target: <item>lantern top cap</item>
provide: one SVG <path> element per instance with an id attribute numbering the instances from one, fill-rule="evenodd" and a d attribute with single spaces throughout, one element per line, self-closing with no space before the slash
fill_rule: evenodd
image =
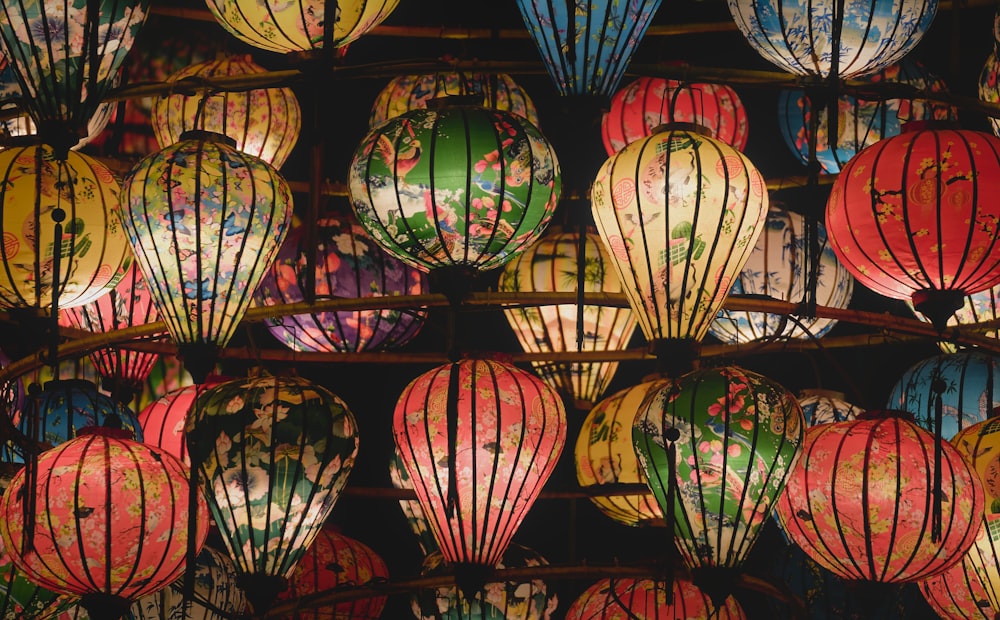
<path id="1" fill-rule="evenodd" d="M 216 143 L 223 143 L 233 148 L 237 147 L 236 140 L 224 134 L 216 132 L 200 129 L 193 129 L 182 132 L 179 136 L 180 140 L 197 140 Z"/>
<path id="2" fill-rule="evenodd" d="M 118 428 L 111 426 L 101 426 L 94 425 L 83 427 L 77 430 L 76 437 L 87 436 L 101 436 L 116 439 L 120 439 L 135 440 L 135 434 L 124 428 Z"/>
<path id="3" fill-rule="evenodd" d="M 870 420 L 893 419 L 899 419 L 911 422 L 915 422 L 915 416 L 910 412 L 905 410 L 895 409 L 870 409 L 860 413 L 856 417 L 857 420 Z"/>
<path id="4" fill-rule="evenodd" d="M 696 133 L 708 137 L 712 137 L 712 132 L 705 126 L 697 123 L 685 122 L 679 122 L 675 121 L 661 124 L 651 129 L 651 135 L 671 131 L 686 131 L 692 133 Z"/>
<path id="5" fill-rule="evenodd" d="M 900 129 L 901 133 L 909 133 L 927 130 L 946 130 L 944 129 L 956 130 L 961 128 L 959 124 L 955 121 L 947 120 L 922 119 L 918 120 L 911 120 L 902 124 Z"/>

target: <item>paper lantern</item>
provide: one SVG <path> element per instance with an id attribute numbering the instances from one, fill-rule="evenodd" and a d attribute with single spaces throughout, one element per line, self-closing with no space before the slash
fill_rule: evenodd
<path id="1" fill-rule="evenodd" d="M 418 500 L 402 499 L 399 504 L 408 525 L 415 536 L 421 551 L 425 557 L 439 550 L 429 522 Z M 393 455 L 389 463 L 389 475 L 393 487 L 398 489 L 413 490 L 413 484 L 400 457 L 398 447 L 394 446 Z"/>
<path id="2" fill-rule="evenodd" d="M 513 580 L 487 583 L 471 597 L 467 597 L 456 586 L 441 586 L 434 589 L 419 590 L 411 595 L 411 609 L 417 619 L 432 618 L 519 620 L 548 620 L 558 606 L 558 597 L 543 580 L 537 579 Z M 512 542 L 495 569 L 524 568 L 548 565 L 548 561 L 535 550 Z M 428 576 L 447 574 L 449 569 L 441 553 L 435 552 L 425 558 L 422 565 L 421 575 Z"/>
<path id="3" fill-rule="evenodd" d="M 673 524 L 674 541 L 686 566 L 691 570 L 719 568 L 738 569 L 743 564 L 785 483 L 802 443 L 804 423 L 802 412 L 794 396 L 781 385 L 760 374 L 732 366 L 695 370 L 662 385 L 645 396 L 633 421 L 633 442 L 638 460 L 653 493 L 668 522 Z"/>
<path id="4" fill-rule="evenodd" d="M 553 148 L 533 124 L 510 113 L 473 106 L 446 105 L 438 109 L 416 109 L 382 123 L 369 132 L 355 152 L 349 171 L 349 193 L 359 220 L 377 243 L 405 262 L 425 271 L 450 268 L 468 276 L 504 265 L 538 239 L 554 212 L 561 188 L 558 162 Z"/>
<path id="5" fill-rule="evenodd" d="M 360 37 L 382 22 L 397 6 L 399 0 L 338 0 L 334 18 L 328 20 L 326 16 L 327 0 L 206 0 L 209 10 L 222 27 L 240 40 L 254 47 L 273 52 L 315 52 L 327 46 L 343 47 Z"/>
<path id="6" fill-rule="evenodd" d="M 993 620 L 998 613 L 992 606 L 982 583 L 967 556 L 946 570 L 923 581 L 919 585 L 922 594 L 930 606 L 941 618 L 977 620 Z"/>
<path id="7" fill-rule="evenodd" d="M 975 540 L 983 507 L 983 488 L 973 470 L 957 450 L 909 420 L 904 412 L 871 410 L 853 421 L 817 425 L 807 429 L 802 452 L 774 509 L 787 535 L 815 561 L 841 578 L 893 583 L 919 581 L 940 572 L 961 559 Z M 934 493 L 939 475 L 941 495 Z M 934 462 L 940 454 L 940 467 Z"/>
<path id="8" fill-rule="evenodd" d="M 543 236 L 522 254 L 506 265 L 500 275 L 498 289 L 503 292 L 580 292 L 581 284 L 584 292 L 617 294 L 622 292 L 621 284 L 600 238 L 592 229 L 587 230 L 582 245 L 579 232 L 550 227 Z M 523 350 L 530 353 L 541 353 L 591 351 L 624 351 L 628 346 L 637 325 L 632 311 L 628 308 L 590 304 L 559 304 L 533 306 L 505 307 L 503 311 Z M 555 390 L 575 403 L 578 409 L 588 409 L 605 393 L 618 367 L 618 362 L 532 362 L 533 369 Z M 582 264 L 584 273 L 577 272 Z"/>
<path id="9" fill-rule="evenodd" d="M 319 533 L 297 565 L 289 580 L 289 588 L 279 595 L 279 601 L 297 601 L 306 596 L 341 588 L 370 586 L 385 582 L 389 579 L 389 571 L 384 561 L 367 545 L 344 535 L 331 526 L 325 526 Z M 376 620 L 380 618 L 387 600 L 386 595 L 367 598 L 361 598 L 312 609 L 297 610 L 294 616 L 296 620 Z"/>
<path id="10" fill-rule="evenodd" d="M 277 254 L 273 264 L 262 279 L 255 294 L 258 305 L 271 306 L 306 301 L 309 288 L 309 227 L 314 228 L 315 246 L 312 261 L 314 272 L 314 295 L 316 299 L 381 297 L 425 294 L 429 288 L 426 274 L 390 255 L 374 242 L 348 209 L 343 211 L 327 211 L 315 223 L 293 225 Z M 351 352 L 386 350 L 404 346 L 419 333 L 427 317 L 427 309 L 385 309 L 320 312 L 288 315 L 266 320 L 267 328 L 274 337 L 292 351 Z"/>
<path id="11" fill-rule="evenodd" d="M 662 78 L 644 76 L 636 79 L 616 92 L 611 99 L 609 108 L 601 117 L 602 140 L 609 157 L 631 142 L 647 137 L 660 125 L 668 123 L 692 123 L 706 128 L 710 135 L 741 151 L 745 149 L 748 137 L 747 113 L 736 91 L 727 85 L 708 83 L 693 83 Z"/>
<path id="12" fill-rule="evenodd" d="M 566 441 L 566 420 L 563 402 L 543 380 L 506 362 L 489 359 L 466 359 L 436 367 L 418 376 L 404 388 L 393 413 L 393 431 L 399 453 L 444 558 L 449 564 L 461 564 L 468 573 L 496 565 L 552 472 Z"/>
<path id="13" fill-rule="evenodd" d="M 188 417 L 198 396 L 208 389 L 231 379 L 218 375 L 210 375 L 200 384 L 190 384 L 173 389 L 144 407 L 136 416 L 145 442 L 163 449 L 190 467 L 184 430 Z"/>
<path id="14" fill-rule="evenodd" d="M 152 106 L 152 125 L 157 141 L 162 148 L 179 142 L 186 131 L 203 130 L 225 135 L 235 140 L 237 149 L 260 158 L 277 169 L 281 168 L 296 144 L 301 127 L 301 113 L 298 101 L 290 87 L 281 87 L 193 94 L 175 92 L 154 98 Z M 194 83 L 232 76 L 251 76 L 267 71 L 248 55 L 230 55 L 190 65 L 170 75 L 166 82 L 179 87 L 187 80 Z"/>
<path id="15" fill-rule="evenodd" d="M 52 146 L 41 145 L 8 147 L 0 152 L 0 231 L 4 240 L 0 257 L 4 268 L 0 272 L 0 307 L 49 310 L 52 303 L 54 281 L 58 275 L 58 300 L 60 309 L 89 303 L 114 288 L 122 276 L 130 258 L 128 242 L 117 217 L 119 186 L 111 171 L 92 157 L 73 151 L 60 160 Z M 55 241 L 57 223 L 61 232 L 59 246 Z M 56 246 L 61 249 L 58 262 L 53 251 Z"/>
<path id="16" fill-rule="evenodd" d="M 194 568 L 194 585 L 191 599 L 186 601 L 184 595 L 184 575 L 167 587 L 138 599 L 129 610 L 133 620 L 162 620 L 166 618 L 182 618 L 186 620 L 224 620 L 240 616 L 245 610 L 247 602 L 244 593 L 236 584 L 233 562 L 226 553 L 205 545 L 198 554 Z"/>
<path id="17" fill-rule="evenodd" d="M 868 0 L 847 4 L 839 4 L 830 0 L 781 2 L 774 0 L 727 0 L 730 12 L 738 28 L 753 48 L 765 59 L 781 69 L 797 75 L 825 77 L 831 75 L 846 78 L 874 73 L 904 57 L 918 43 L 933 21 L 939 3 L 935 0 Z"/>
<path id="18" fill-rule="evenodd" d="M 753 251 L 732 285 L 730 295 L 760 296 L 795 303 L 802 302 L 809 291 L 813 293 L 815 302 L 820 306 L 846 310 L 852 298 L 854 281 L 847 269 L 840 264 L 833 250 L 829 245 L 825 228 L 817 222 L 816 246 L 818 250 L 816 280 L 811 282 L 812 259 L 806 219 L 799 214 L 772 205 L 769 209 L 763 232 L 758 238 Z M 811 339 L 822 337 L 836 325 L 836 319 L 721 309 L 709 329 L 710 333 L 723 342 L 734 344 L 790 338 Z"/>
<path id="19" fill-rule="evenodd" d="M 636 48 L 642 40 L 662 0 L 640 0 L 625 4 L 609 0 L 592 0 L 571 4 L 533 0 L 518 0 L 517 5 L 526 27 L 540 54 L 549 76 L 561 95 L 585 95 L 610 96 L 617 88 Z"/>
<path id="20" fill-rule="evenodd" d="M 840 392 L 815 388 L 800 390 L 798 401 L 802 409 L 807 426 L 836 422 L 848 421 L 856 419 L 858 415 L 862 413 L 863 409 L 845 400 L 845 395 Z"/>
<path id="21" fill-rule="evenodd" d="M 716 605 L 709 596 L 689 580 L 674 577 L 672 584 L 648 578 L 605 578 L 590 586 L 573 602 L 566 615 L 566 620 L 614 620 L 618 618 L 667 619 L 682 619 L 709 618 L 721 620 L 741 620 L 747 617 L 737 600 L 731 596 L 727 597 L 721 605 Z"/>
<path id="22" fill-rule="evenodd" d="M 224 382 L 199 394 L 185 427 L 189 458 L 209 501 L 209 507 L 229 553 L 236 565 L 239 586 L 245 591 L 256 615 L 262 615 L 286 586 L 296 566 L 329 515 L 352 470 L 358 447 L 358 431 L 354 416 L 341 399 L 324 388 L 300 377 L 267 376 Z"/>
<path id="23" fill-rule="evenodd" d="M 981 291 L 1000 283 L 1000 260 L 997 256 L 996 222 L 1000 221 L 1000 204 L 988 198 L 1000 190 L 1000 137 L 971 130 L 937 128 L 910 124 L 897 136 L 886 138 L 862 150 L 845 165 L 832 186 L 826 209 L 826 230 L 837 257 L 859 282 L 879 294 L 896 299 L 908 299 L 941 330 L 949 316 L 962 305 L 964 296 Z"/>
<path id="24" fill-rule="evenodd" d="M 124 181 L 122 220 L 144 279 L 149 284 L 156 308 L 177 345 L 185 365 L 196 381 L 202 381 L 214 362 L 214 352 L 228 343 L 251 302 L 254 290 L 269 267 L 285 235 L 292 211 L 291 191 L 275 168 L 260 159 L 237 150 L 229 139 L 208 132 L 187 134 L 186 138 L 138 162 Z"/>
<path id="25" fill-rule="evenodd" d="M 763 177 L 746 157 L 730 146 L 697 130 L 669 125 L 649 137 L 630 144 L 603 163 L 592 188 L 592 211 L 599 234 L 614 260 L 625 293 L 648 343 L 665 341 L 700 342 L 711 325 L 761 233 L 767 212 L 768 200 Z"/>
<path id="26" fill-rule="evenodd" d="M 577 480 L 581 487 L 590 488 L 598 485 L 647 483 L 646 474 L 639 465 L 632 439 L 632 424 L 646 396 L 672 384 L 670 379 L 656 376 L 646 378 L 637 385 L 620 390 L 598 402 L 589 412 L 583 422 L 575 446 L 575 460 Z M 591 502 L 604 514 L 615 521 L 629 526 L 663 525 L 663 514 L 653 495 L 646 494 L 618 494 L 590 497 Z"/>
<path id="27" fill-rule="evenodd" d="M 91 427 L 73 439 L 38 455 L 34 488 L 27 488 L 24 470 L 15 475 L 0 503 L 0 535 L 15 565 L 34 582 L 54 592 L 80 596 L 80 602 L 95 618 L 117 618 L 123 615 L 134 600 L 164 587 L 182 575 L 190 535 L 194 549 L 199 550 L 207 537 L 208 515 L 203 498 L 190 490 L 188 468 L 163 450 L 123 437 L 127 430 Z M 194 510 L 195 531 L 189 531 L 190 510 Z M 34 511 L 26 511 L 28 501 L 34 502 Z M 33 542 L 25 544 L 30 531 Z M 188 501 L 197 498 L 195 507 Z"/>

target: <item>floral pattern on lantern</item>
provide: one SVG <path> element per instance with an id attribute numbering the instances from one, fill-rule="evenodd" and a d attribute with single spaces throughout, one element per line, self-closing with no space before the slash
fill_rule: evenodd
<path id="1" fill-rule="evenodd" d="M 301 111 L 298 101 L 290 87 L 227 91 L 189 95 L 178 91 L 153 99 L 151 120 L 156 139 L 162 148 L 180 141 L 187 130 L 203 130 L 225 135 L 235 140 L 237 149 L 255 156 L 280 169 L 296 144 L 301 127 Z M 250 76 L 267 71 L 248 55 L 230 55 L 190 65 L 170 75 L 166 80 L 168 84 L 178 85 L 187 80 L 196 82 L 230 76 Z"/>
<path id="2" fill-rule="evenodd" d="M 728 596 L 721 606 L 716 605 L 711 598 L 690 580 L 675 577 L 672 584 L 647 578 L 605 578 L 588 587 L 572 604 L 566 614 L 566 620 L 610 620 L 618 618 L 639 618 L 648 619 L 701 620 L 709 618 L 720 620 L 744 620 L 747 616 L 735 597 Z M 672 588 L 672 592 L 667 592 L 667 588 Z"/>
<path id="3" fill-rule="evenodd" d="M 193 580 L 193 595 L 187 606 L 184 596 L 184 576 L 162 589 L 138 599 L 131 607 L 130 612 L 132 620 L 161 620 L 165 618 L 182 618 L 186 620 L 222 620 L 241 616 L 247 605 L 246 596 L 236 583 L 233 562 L 226 553 L 205 545 L 197 555 Z"/>
<path id="4" fill-rule="evenodd" d="M 863 412 L 862 408 L 846 401 L 844 393 L 816 388 L 809 388 L 801 391 L 798 400 L 799 404 L 802 409 L 807 426 L 813 426 L 821 424 L 854 420 Z"/>
<path id="5" fill-rule="evenodd" d="M 0 541 L 0 617 L 4 620 L 19 620 L 50 617 L 68 608 L 76 603 L 76 597 L 68 594 L 58 594 L 36 584 L 14 565 Z"/>
<path id="6" fill-rule="evenodd" d="M 1000 103 L 1000 58 L 997 54 L 997 46 L 1000 42 L 995 42 L 993 51 L 988 55 L 979 75 L 978 88 L 978 95 L 979 99 L 986 102 L 995 104 Z M 1000 119 L 989 116 L 987 116 L 991 128 L 995 134 L 1000 135 Z"/>
<path id="7" fill-rule="evenodd" d="M 628 144 L 651 135 L 657 126 L 667 123 L 692 123 L 705 127 L 711 135 L 740 151 L 744 151 L 748 138 L 747 113 L 736 91 L 727 85 L 708 83 L 692 83 L 662 78 L 644 76 L 636 79 L 615 93 L 610 102 L 610 107 L 601 117 L 602 140 L 609 157 Z"/>
<path id="8" fill-rule="evenodd" d="M 891 583 L 919 581 L 940 572 L 961 559 L 974 542 L 981 523 L 978 517 L 983 511 L 983 486 L 969 464 L 955 448 L 914 423 L 903 411 L 869 410 L 853 421 L 824 424 L 808 427 L 799 460 L 793 468 L 783 494 L 778 498 L 775 511 L 788 537 L 820 565 L 842 578 Z M 940 504 L 935 498 L 935 476 L 940 474 Z M 935 536 L 935 513 L 940 514 L 940 532 Z M 940 470 L 935 471 L 935 454 L 940 449 Z"/>
<path id="9" fill-rule="evenodd" d="M 428 290 L 427 275 L 387 253 L 375 243 L 349 210 L 343 212 L 330 210 L 311 225 L 315 229 L 314 284 L 315 299 L 382 297 L 425 294 Z M 337 352 L 375 351 L 402 347 L 417 336 L 427 317 L 427 309 L 386 309 L 337 311 L 290 315 L 266 320 L 267 328 L 276 339 L 293 351 Z M 263 277 L 255 294 L 258 305 L 271 306 L 301 302 L 306 300 L 309 239 L 305 224 L 297 223 L 292 226 L 271 267 Z"/>
<path id="10" fill-rule="evenodd" d="M 819 253 L 815 283 L 810 283 L 810 248 L 806 219 L 798 214 L 772 205 L 769 209 L 763 232 L 758 238 L 753 251 L 732 285 L 729 295 L 745 295 L 762 296 L 794 303 L 803 301 L 811 289 L 819 306 L 846 310 L 852 298 L 854 281 L 847 269 L 840 264 L 828 241 L 825 228 L 817 222 L 816 243 Z M 788 338 L 809 339 L 822 337 L 836 325 L 837 320 L 812 316 L 799 316 L 721 309 L 709 329 L 710 333 L 723 342 L 734 344 Z"/>
<path id="11" fill-rule="evenodd" d="M 190 384 L 173 389 L 140 410 L 137 417 L 144 441 L 168 452 L 190 467 L 184 428 L 188 417 L 198 396 L 206 390 L 231 379 L 218 375 L 210 375 L 200 384 Z"/>
<path id="12" fill-rule="evenodd" d="M 464 359 L 425 372 L 406 385 L 393 413 L 393 431 L 399 454 L 446 562 L 495 567 L 555 466 L 566 440 L 566 418 L 562 399 L 540 378 L 505 362 L 489 359 Z"/>
<path id="13" fill-rule="evenodd" d="M 539 237 L 553 215 L 561 188 L 558 162 L 553 147 L 533 124 L 511 113 L 472 106 L 445 106 L 439 109 L 416 109 L 384 122 L 369 132 L 356 150 L 349 172 L 349 194 L 360 222 L 380 245 L 403 261 L 427 272 L 439 267 L 462 267 L 485 272 L 511 261 Z"/>
<path id="14" fill-rule="evenodd" d="M 416 537 L 421 551 L 425 557 L 439 550 L 428 520 L 418 500 L 402 499 L 399 504 L 409 527 Z M 413 484 L 400 457 L 398 447 L 394 445 L 393 455 L 389 463 L 389 474 L 392 485 L 397 489 L 413 490 Z"/>
<path id="15" fill-rule="evenodd" d="M 982 583 L 968 557 L 964 556 L 962 561 L 956 563 L 946 570 L 919 583 L 920 591 L 929 605 L 941 618 L 979 620 L 993 620 L 998 612 L 992 606 Z"/>

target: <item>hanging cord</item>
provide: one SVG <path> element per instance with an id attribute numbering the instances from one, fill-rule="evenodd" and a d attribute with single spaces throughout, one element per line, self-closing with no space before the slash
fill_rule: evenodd
<path id="1" fill-rule="evenodd" d="M 60 207 L 55 207 L 51 213 L 51 217 L 54 223 L 53 234 L 52 283 L 50 321 L 50 336 L 48 356 L 48 361 L 52 368 L 54 377 L 58 377 L 58 366 L 59 324 L 59 302 L 61 261 L 63 237 L 63 227 L 62 223 L 66 217 L 65 211 Z"/>
<path id="2" fill-rule="evenodd" d="M 455 518 L 458 508 L 459 495 L 457 481 L 457 434 L 459 413 L 458 408 L 458 401 L 460 380 L 459 376 L 460 364 L 456 361 L 452 361 L 450 370 L 447 401 L 446 406 L 446 417 L 448 452 L 447 460 L 448 474 L 448 483 L 446 499 L 446 508 L 449 518 Z"/>
<path id="3" fill-rule="evenodd" d="M 200 490 L 198 478 L 200 467 L 193 465 L 190 468 L 188 508 L 186 562 L 182 585 L 182 606 L 184 618 L 190 617 L 192 603 L 195 595 L 194 591 L 197 568 L 196 566 L 198 554 L 197 544 L 197 524 L 198 502 Z"/>
<path id="4" fill-rule="evenodd" d="M 577 244 L 577 294 L 576 335 L 577 351 L 583 351 L 584 333 L 584 303 L 586 280 L 586 256 L 587 234 L 587 225 L 585 219 L 581 218 L 579 225 Z"/>
<path id="5" fill-rule="evenodd" d="M 934 393 L 934 435 L 935 439 L 933 489 L 932 495 L 931 536 L 932 542 L 937 542 L 941 540 L 942 520 L 942 505 L 943 501 L 942 484 L 942 463 L 943 441 L 942 436 L 943 414 L 943 400 L 942 395 L 946 389 L 946 382 L 939 376 L 932 379 L 931 388 Z"/>
<path id="6" fill-rule="evenodd" d="M 675 535 L 675 522 L 676 518 L 674 504 L 676 500 L 677 483 L 676 478 L 676 442 L 680 436 L 679 430 L 673 426 L 664 430 L 664 438 L 666 442 L 668 483 L 666 497 L 667 510 L 664 511 L 666 530 L 671 537 Z M 665 591 L 667 603 L 673 605 L 673 591 L 674 567 L 673 554 L 668 554 L 665 575 L 666 587 Z"/>
<path id="7" fill-rule="evenodd" d="M 28 401 L 23 415 L 27 415 L 26 436 L 33 441 L 23 446 L 25 466 L 25 480 L 23 488 L 24 496 L 22 521 L 24 525 L 24 534 L 22 542 L 22 556 L 34 550 L 33 542 L 38 491 L 37 486 L 37 466 L 38 446 L 33 442 L 40 434 L 39 404 L 41 388 L 36 382 L 28 386 Z"/>

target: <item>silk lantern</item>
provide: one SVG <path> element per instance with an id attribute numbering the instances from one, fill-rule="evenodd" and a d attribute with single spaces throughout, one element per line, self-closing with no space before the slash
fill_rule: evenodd
<path id="1" fill-rule="evenodd" d="M 556 392 L 536 376 L 500 360 L 467 358 L 423 372 L 405 387 L 393 411 L 393 432 L 399 453 L 444 559 L 472 577 L 496 565 L 554 469 L 566 439 L 566 418 L 563 404 Z"/>
<path id="2" fill-rule="evenodd" d="M 192 595 L 190 599 L 185 598 L 185 575 L 166 587 L 138 599 L 129 610 L 132 620 L 162 620 L 166 618 L 182 618 L 186 620 L 224 620 L 235 617 L 241 617 L 245 610 L 247 602 L 244 592 L 237 586 L 233 562 L 226 553 L 205 545 L 198 554 L 195 560 Z"/>
<path id="3" fill-rule="evenodd" d="M 845 393 L 817 388 L 809 388 L 800 391 L 798 401 L 802 409 L 807 426 L 811 426 L 828 423 L 854 420 L 858 415 L 862 413 L 863 409 L 845 400 Z"/>
<path id="4" fill-rule="evenodd" d="M 14 564 L 1 543 L 0 546 L 0 617 L 4 620 L 22 620 L 26 618 L 37 618 L 50 617 L 75 604 L 76 597 L 66 594 L 58 594 L 33 582 L 20 570 Z"/>
<path id="5" fill-rule="evenodd" d="M 997 43 L 995 43 L 993 51 L 988 55 L 979 75 L 978 88 L 978 98 L 982 101 L 995 104 L 1000 102 L 1000 58 L 997 54 Z M 1000 135 L 1000 119 L 989 116 L 988 121 L 994 134 Z"/>
<path id="6" fill-rule="evenodd" d="M 189 384 L 173 389 L 142 408 L 136 416 L 145 442 L 165 450 L 190 467 L 184 430 L 188 416 L 191 412 L 198 396 L 206 390 L 232 379 L 218 375 L 208 375 L 202 384 Z"/>
<path id="7" fill-rule="evenodd" d="M 921 593 L 931 607 L 941 618 L 977 620 L 993 620 L 998 612 L 991 605 L 985 589 L 967 556 L 946 570 L 920 582 L 919 585 Z"/>
<path id="8" fill-rule="evenodd" d="M 713 603 L 712 598 L 690 580 L 675 577 L 670 583 L 649 578 L 604 578 L 589 587 L 572 603 L 566 615 L 566 620 L 614 620 L 618 618 L 679 619 L 710 618 L 720 620 L 742 620 L 747 617 L 739 602 L 731 595 L 719 604 Z"/>
<path id="9" fill-rule="evenodd" d="M 399 504 L 409 527 L 415 536 L 423 556 L 427 556 L 439 550 L 428 520 L 419 502 L 413 499 L 400 499 Z M 393 455 L 389 463 L 389 472 L 390 480 L 394 488 L 413 491 L 413 484 L 400 457 L 398 447 L 394 446 Z"/>

